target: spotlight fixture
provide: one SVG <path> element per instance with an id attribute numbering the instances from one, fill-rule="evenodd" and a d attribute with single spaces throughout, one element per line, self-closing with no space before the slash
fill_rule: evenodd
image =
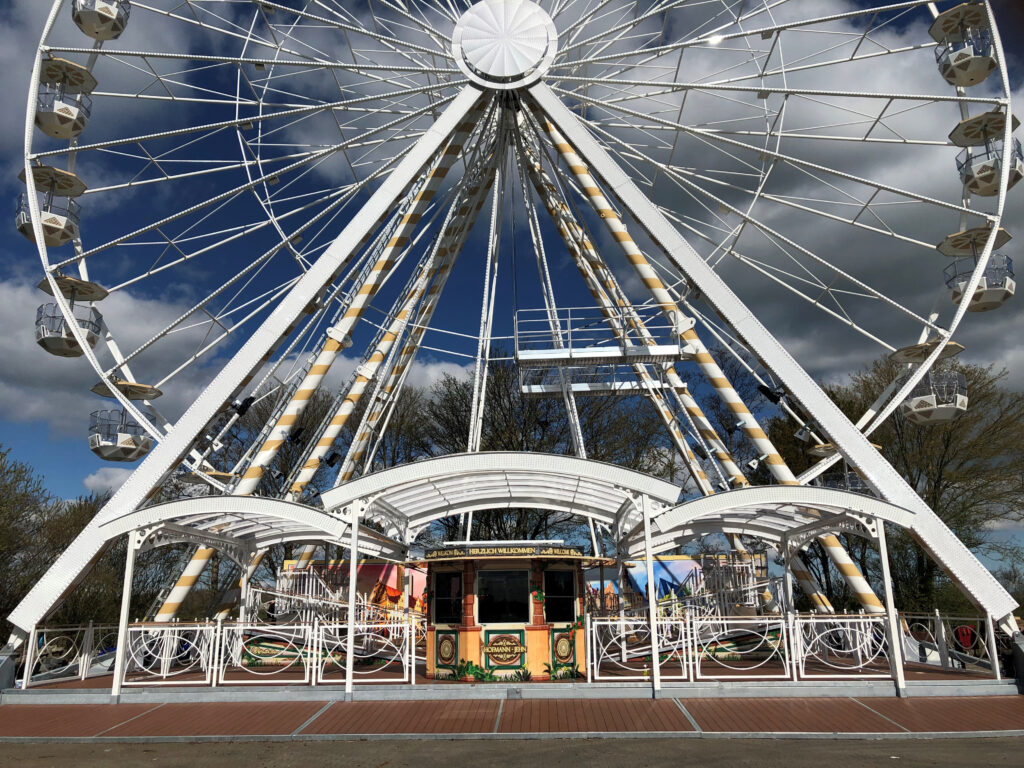
<path id="1" fill-rule="evenodd" d="M 808 422 L 799 428 L 799 429 L 794 435 L 795 438 L 805 443 L 811 441 L 811 434 L 815 427 L 814 422 Z"/>
<path id="2" fill-rule="evenodd" d="M 764 460 L 768 458 L 768 454 L 763 454 L 758 457 L 747 462 L 747 465 L 751 471 L 756 471 Z"/>
<path id="3" fill-rule="evenodd" d="M 758 391 L 768 400 L 774 404 L 778 405 L 786 394 L 785 388 L 779 386 L 773 387 L 763 384 L 759 384 L 757 387 Z"/>

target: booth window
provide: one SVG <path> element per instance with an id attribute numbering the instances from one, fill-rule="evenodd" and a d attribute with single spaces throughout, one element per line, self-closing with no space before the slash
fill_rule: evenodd
<path id="1" fill-rule="evenodd" d="M 546 621 L 550 623 L 561 622 L 571 622 L 575 620 L 575 605 L 574 572 L 565 570 L 552 570 L 544 572 L 545 613 Z"/>
<path id="2" fill-rule="evenodd" d="M 492 623 L 525 623 L 529 621 L 529 597 L 528 574 L 527 570 L 505 571 L 492 571 L 486 570 L 478 572 L 478 619 L 481 624 Z"/>
<path id="3" fill-rule="evenodd" d="M 434 624 L 447 624 L 460 623 L 462 619 L 462 572 L 437 572 L 434 577 Z"/>

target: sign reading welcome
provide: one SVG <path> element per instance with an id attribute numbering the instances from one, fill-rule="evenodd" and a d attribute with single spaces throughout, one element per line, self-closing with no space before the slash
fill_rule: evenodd
<path id="1" fill-rule="evenodd" d="M 506 546 L 454 546 L 426 552 L 426 561 L 439 560 L 493 557 L 557 557 L 584 558 L 582 548 L 567 546 L 530 545 L 508 545 Z"/>

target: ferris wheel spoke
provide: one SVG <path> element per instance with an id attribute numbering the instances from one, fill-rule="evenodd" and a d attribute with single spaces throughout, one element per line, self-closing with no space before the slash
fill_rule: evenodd
<path id="1" fill-rule="evenodd" d="M 879 99 L 887 101 L 968 104 L 977 104 L 988 107 L 1002 104 L 1004 100 L 1001 96 L 975 97 L 936 93 L 932 94 L 922 94 L 844 90 L 840 89 L 811 89 L 795 87 L 779 87 L 766 84 L 748 86 L 700 81 L 663 83 L 646 80 L 634 80 L 615 77 L 583 77 L 563 75 L 558 77 L 559 82 L 585 84 L 593 86 L 600 85 L 619 90 L 624 93 L 632 93 L 634 99 L 663 95 L 683 91 L 710 91 L 736 93 L 792 96 L 815 96 L 857 99 Z M 636 87 L 657 89 L 652 92 L 636 93 Z M 830 105 L 842 109 L 841 105 Z M 743 102 L 747 107 L 752 104 Z"/>
<path id="2" fill-rule="evenodd" d="M 223 341 L 239 333 L 252 321 L 261 316 L 265 316 L 269 308 L 276 305 L 280 300 L 294 285 L 298 278 L 294 278 L 263 296 L 254 298 L 232 311 L 225 313 L 198 326 L 183 326 L 178 332 L 186 332 L 205 325 L 211 331 L 215 328 L 222 328 L 221 334 L 210 339 L 204 339 L 202 345 L 175 368 L 164 375 L 154 385 L 159 388 L 164 386 L 176 376 L 191 367 L 209 352 L 213 350 Z M 248 313 L 233 319 L 230 326 L 225 325 L 225 321 L 232 315 L 247 309 Z"/>
<path id="3" fill-rule="evenodd" d="M 110 148 L 159 140 L 195 133 L 211 133 L 227 128 L 246 127 L 310 114 L 339 110 L 344 111 L 359 110 L 361 105 L 379 101 L 383 97 L 378 94 L 292 108 L 266 114 L 257 114 L 181 128 L 77 145 L 70 147 L 31 153 L 28 157 L 34 161 L 50 157 Z M 451 88 L 450 84 L 433 84 L 419 87 L 398 90 L 390 94 L 389 99 L 421 94 L 426 92 Z M 412 117 L 426 114 L 432 110 L 418 109 L 400 113 Z M 373 107 L 366 107 L 367 112 L 373 112 Z"/>
<path id="4" fill-rule="evenodd" d="M 356 143 L 354 138 L 352 141 L 339 143 L 329 147 L 307 153 L 306 157 L 277 169 L 267 172 L 252 180 L 209 198 L 200 203 L 192 205 L 152 223 L 93 248 L 87 250 L 71 259 L 56 264 L 53 268 L 58 269 L 102 252 L 164 226 L 193 213 L 234 198 L 273 178 L 302 167 L 329 154 L 335 153 L 343 149 L 349 144 Z M 373 133 L 384 132 L 407 119 L 404 117 L 373 129 Z M 420 114 L 428 114 L 434 108 L 429 105 L 416 111 Z M 452 101 L 456 97 L 449 97 L 444 102 Z"/>
<path id="5" fill-rule="evenodd" d="M 753 145 L 713 132 L 640 113 L 620 105 L 606 105 L 611 109 L 631 116 L 649 120 L 710 141 L 758 155 L 764 155 L 774 160 L 786 163 L 796 168 L 817 171 L 838 177 L 863 186 L 888 192 L 902 197 L 971 216 L 987 218 L 989 214 L 971 209 L 962 204 L 949 202 L 903 189 L 878 181 L 868 179 L 846 172 L 792 156 L 772 149 Z M 597 106 L 602 106 L 603 102 L 574 93 L 558 90 L 562 95 L 591 103 Z"/>
<path id="6" fill-rule="evenodd" d="M 129 58 L 178 60 L 202 62 L 229 65 L 258 65 L 288 68 L 292 67 L 320 71 L 342 70 L 355 73 L 372 72 L 382 72 L 400 75 L 404 73 L 417 74 L 425 72 L 461 76 L 461 71 L 453 67 L 426 68 L 422 66 L 362 63 L 358 64 L 346 63 L 335 59 L 308 57 L 292 59 L 266 58 L 251 56 L 231 56 L 224 54 L 206 54 L 163 51 L 137 51 L 105 47 L 99 51 L 103 57 L 116 59 Z M 52 46 L 49 50 L 56 53 L 90 55 L 97 49 L 67 46 Z"/>
<path id="7" fill-rule="evenodd" d="M 285 12 L 303 20 L 319 22 L 345 31 L 363 36 L 388 45 L 396 51 L 406 51 L 402 55 L 408 57 L 414 52 L 440 56 L 446 59 L 452 59 L 451 55 L 440 49 L 432 48 L 371 31 L 362 25 L 345 21 L 344 18 L 352 18 L 349 12 L 342 13 L 335 9 L 329 9 L 334 12 L 332 16 L 322 16 L 299 10 L 267 0 L 260 0 L 266 7 Z"/>
<path id="8" fill-rule="evenodd" d="M 671 44 L 595 56 L 577 60 L 592 63 L 611 61 L 637 56 L 647 56 L 674 52 L 692 47 L 709 45 L 716 46 L 756 35 L 765 39 L 788 30 L 792 30 L 869 15 L 917 8 L 927 4 L 929 0 L 912 0 L 905 2 L 862 8 L 848 12 L 794 20 L 786 23 L 748 29 L 736 32 L 728 32 L 731 22 L 692 38 L 687 38 Z"/>
<path id="9" fill-rule="evenodd" d="M 894 309 L 904 314 L 921 326 L 937 331 L 943 331 L 940 327 L 910 310 L 884 293 L 874 288 L 845 271 L 832 262 L 816 254 L 775 230 L 757 218 L 729 204 L 692 181 L 677 176 L 673 172 L 666 170 L 670 175 L 679 180 L 682 185 L 698 194 L 715 202 L 720 208 L 724 208 L 737 215 L 752 226 L 784 253 L 794 251 L 822 268 L 829 270 L 835 278 L 839 278 L 875 299 L 879 299 Z M 734 255 L 749 265 L 754 264 L 752 260 L 743 258 L 731 248 Z M 825 282 L 819 282 L 817 287 L 826 288 Z M 790 259 L 799 264 L 799 262 L 790 255 Z M 934 249 L 934 245 L 929 245 L 929 249 Z M 892 345 L 885 344 L 891 349 Z"/>

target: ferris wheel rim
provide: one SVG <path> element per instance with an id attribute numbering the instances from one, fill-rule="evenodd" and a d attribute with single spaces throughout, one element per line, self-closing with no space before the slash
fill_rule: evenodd
<path id="1" fill-rule="evenodd" d="M 983 262 L 991 254 L 994 232 L 997 227 L 1005 199 L 1006 175 L 1004 163 L 1004 171 L 998 201 L 999 210 L 995 217 L 989 219 L 994 222 L 992 227 L 993 235 L 986 244 L 982 258 L 976 268 L 972 285 L 977 282 L 977 278 L 984 266 Z M 939 334 L 941 342 L 939 346 L 928 359 L 927 363 L 920 366 L 917 372 L 917 380 L 925 375 L 927 369 L 937 360 L 941 350 L 941 346 L 950 338 L 962 319 L 966 310 L 966 305 L 960 307 L 956 313 L 954 323 L 948 328 L 944 334 Z M 142 424 L 158 439 L 162 436 L 162 430 L 157 427 L 126 397 L 117 397 L 118 402 Z M 77 337 L 81 335 L 75 323 L 71 322 L 69 326 L 72 334 L 76 336 L 78 343 L 83 349 L 91 365 L 99 370 L 102 366 L 95 359 L 87 345 L 83 345 L 83 339 Z M 40 238 L 39 247 L 47 276 L 52 278 L 54 268 L 48 259 L 47 247 Z M 997 39 L 998 60 L 1000 68 L 1000 72 L 1004 85 L 1004 91 L 1007 91 L 1007 74 L 1005 70 L 1005 62 L 1002 52 L 1001 44 Z M 268 218 L 272 220 L 272 226 L 277 230 L 283 241 L 287 240 L 285 231 L 272 211 L 267 209 Z M 101 375 L 102 379 L 112 383 L 117 366 L 102 369 Z M 27 135 L 26 140 L 26 170 L 28 170 L 33 159 L 29 140 Z M 741 33 L 735 33 L 734 37 L 748 37 L 763 30 L 756 29 L 745 31 Z M 908 392 L 917 381 L 909 381 L 899 392 Z M 910 7 L 917 7 L 924 3 L 907 2 L 895 5 Z M 67 318 L 69 315 L 64 303 L 59 298 L 57 302 Z M 36 65 L 38 66 L 42 58 L 42 45 L 37 52 Z M 31 92 L 29 101 L 30 111 L 35 109 L 33 102 L 35 94 Z M 891 404 L 894 409 L 899 399 L 898 395 L 894 395 Z M 246 166 L 245 171 L 250 177 L 254 168 L 250 166 Z M 281 11 L 286 12 L 293 10 L 282 6 L 275 6 Z M 34 193 L 33 182 L 27 182 L 29 191 Z M 1004 108 L 1009 110 L 1009 99 L 1006 95 Z M 571 80 L 576 76 L 566 75 L 563 79 L 567 81 Z M 960 102 L 971 101 L 973 99 L 960 97 Z M 775 31 L 790 28 L 787 26 L 778 26 Z M 115 387 L 111 387 L 112 393 L 117 395 L 118 391 Z M 1006 120 L 1008 129 L 1005 135 L 1010 136 L 1009 124 Z M 71 260 L 66 260 L 60 265 L 68 265 Z M 756 199 L 751 201 L 751 208 L 756 203 Z M 263 204 L 263 199 L 257 195 L 257 199 Z M 38 217 L 38 212 L 33 216 L 34 222 Z M 576 41 L 575 46 L 586 44 Z M 789 89 L 795 93 L 799 89 Z M 45 31 L 43 37 L 44 41 L 47 35 Z M 52 18 L 48 26 L 52 27 Z M 980 98 L 976 101 L 988 101 Z M 771 136 L 766 136 L 766 140 L 770 140 Z M 246 45 L 251 41 L 246 38 Z M 262 109 L 263 102 L 261 99 L 260 104 Z M 57 2 L 54 8 L 61 4 Z M 255 187 L 249 190 L 255 192 Z M 729 39 L 728 35 L 722 39 Z M 561 7 L 560 12 L 565 10 Z M 995 26 L 993 22 L 993 31 Z"/>

